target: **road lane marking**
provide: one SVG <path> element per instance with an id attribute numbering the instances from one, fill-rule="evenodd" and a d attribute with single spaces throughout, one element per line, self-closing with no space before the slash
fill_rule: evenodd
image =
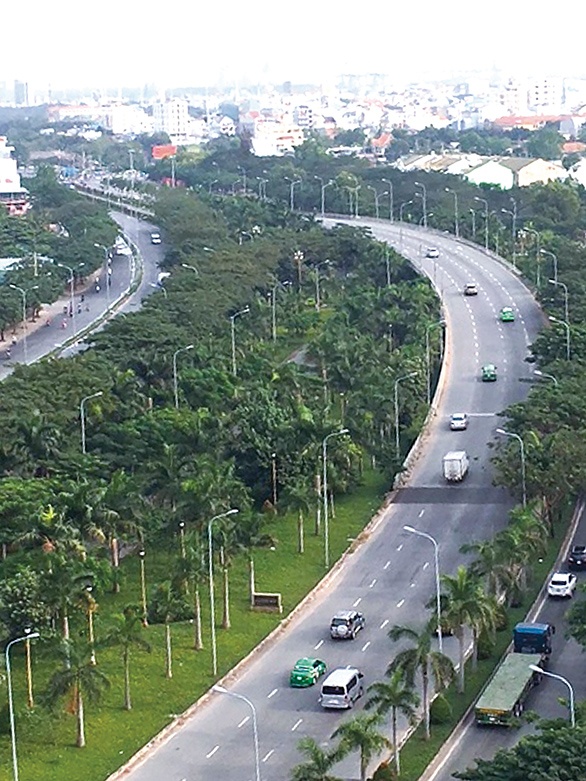
<path id="1" fill-rule="evenodd" d="M 413 583 L 410 583 L 410 588 L 411 588 L 415 587 L 416 583 L 415 582 L 411 582 Z"/>
<path id="2" fill-rule="evenodd" d="M 323 639 L 319 641 L 315 647 L 314 645 L 314 650 L 317 650 L 323 645 L 324 641 Z"/>
<path id="3" fill-rule="evenodd" d="M 207 755 L 206 753 L 206 758 L 211 758 L 219 749 L 219 745 L 216 745 Z"/>
<path id="4" fill-rule="evenodd" d="M 423 566 L 423 570 L 426 570 L 429 566 L 429 562 L 425 562 Z"/>
<path id="5" fill-rule="evenodd" d="M 383 568 L 383 570 L 387 570 L 390 565 L 390 560 L 386 562 Z"/>
<path id="6" fill-rule="evenodd" d="M 402 542 L 397 548 L 397 551 L 400 552 L 402 550 L 403 546 Z"/>
<path id="7" fill-rule="evenodd" d="M 364 646 L 363 646 L 361 650 L 364 652 L 369 646 L 371 643 L 371 641 L 367 641 Z"/>
<path id="8" fill-rule="evenodd" d="M 425 511 L 425 509 L 422 509 L 419 513 L 418 517 L 420 518 L 424 515 Z"/>
<path id="9" fill-rule="evenodd" d="M 303 719 L 301 717 L 293 726 L 291 729 L 291 731 L 295 731 L 301 724 L 303 721 Z"/>
<path id="10" fill-rule="evenodd" d="M 370 584 L 369 587 L 369 588 L 373 588 L 377 581 L 377 580 L 375 577 Z"/>
<path id="11" fill-rule="evenodd" d="M 262 762 L 264 763 L 271 757 L 274 752 L 274 749 L 272 749 L 263 757 Z"/>
<path id="12" fill-rule="evenodd" d="M 405 600 L 404 598 L 397 603 L 396 607 L 399 608 L 404 604 Z"/>
<path id="13" fill-rule="evenodd" d="M 249 716 L 245 716 L 238 725 L 238 728 L 240 728 L 246 724 L 249 720 L 250 718 Z"/>
<path id="14" fill-rule="evenodd" d="M 359 598 L 353 603 L 353 607 L 357 607 L 360 603 L 362 598 Z"/>
<path id="15" fill-rule="evenodd" d="M 268 696 L 267 698 L 271 698 L 277 693 L 278 689 L 279 688 L 274 688 Z"/>
<path id="16" fill-rule="evenodd" d="M 384 629 L 387 624 L 389 623 L 389 620 L 387 619 L 385 619 L 380 626 L 380 629 Z"/>

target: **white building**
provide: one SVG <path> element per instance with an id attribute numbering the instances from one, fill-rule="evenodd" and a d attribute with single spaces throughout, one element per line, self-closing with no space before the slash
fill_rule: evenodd
<path id="1" fill-rule="evenodd" d="M 109 108 L 107 118 L 107 127 L 111 130 L 114 135 L 131 135 L 152 132 L 153 126 L 153 120 L 139 105 L 118 105 Z"/>
<path id="2" fill-rule="evenodd" d="M 188 102 L 182 99 L 174 99 L 167 101 L 153 104 L 153 128 L 155 132 L 165 132 L 171 139 L 173 143 L 185 140 L 189 134 L 189 125 Z"/>
<path id="3" fill-rule="evenodd" d="M 3 205 L 11 215 L 21 215 L 26 213 L 30 207 L 27 190 L 21 186 L 21 180 L 17 170 L 17 161 L 12 157 L 13 147 L 8 145 L 6 137 L 0 136 L 0 205 Z"/>

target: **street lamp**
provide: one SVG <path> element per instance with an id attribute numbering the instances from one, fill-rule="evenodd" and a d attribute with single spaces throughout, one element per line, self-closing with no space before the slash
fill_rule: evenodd
<path id="1" fill-rule="evenodd" d="M 374 196 L 375 206 L 375 215 L 378 220 L 380 217 L 379 202 L 379 198 L 387 194 L 387 191 L 379 194 L 377 189 L 373 186 L 368 185 L 367 188 L 372 190 Z"/>
<path id="2" fill-rule="evenodd" d="M 536 238 L 536 285 L 538 290 L 540 289 L 541 285 L 540 260 L 541 250 L 540 244 L 541 242 L 541 237 L 540 232 L 534 229 L 529 227 L 525 227 L 524 231 L 531 234 L 534 234 Z"/>
<path id="3" fill-rule="evenodd" d="M 512 259 L 513 267 L 516 268 L 516 216 L 515 211 L 509 210 L 502 208 L 500 213 L 506 214 L 511 216 L 512 220 Z"/>
<path id="4" fill-rule="evenodd" d="M 403 211 L 405 207 L 412 204 L 414 200 L 409 200 L 409 201 L 402 203 L 400 206 L 399 214 L 400 218 L 399 222 L 403 222 Z"/>
<path id="5" fill-rule="evenodd" d="M 302 179 L 292 180 L 288 177 L 285 177 L 285 180 L 290 182 L 290 210 L 294 212 L 295 196 L 295 186 L 296 186 L 302 183 Z"/>
<path id="6" fill-rule="evenodd" d="M 16 290 L 22 295 L 23 328 L 24 361 L 26 366 L 28 363 L 27 334 L 27 304 L 26 300 L 28 292 L 32 290 L 38 289 L 38 285 L 31 287 L 28 291 L 17 285 L 10 284 L 9 287 Z"/>
<path id="7" fill-rule="evenodd" d="M 241 310 L 230 316 L 231 330 L 231 339 L 232 361 L 232 373 L 235 378 L 237 375 L 236 353 L 235 338 L 235 322 L 236 318 L 242 315 L 250 312 L 250 307 L 246 307 Z"/>
<path id="8" fill-rule="evenodd" d="M 217 179 L 215 179 L 211 181 L 208 187 L 208 194 L 211 195 L 212 193 L 213 185 L 219 182 L 219 180 Z"/>
<path id="9" fill-rule="evenodd" d="M 440 586 L 439 563 L 439 546 L 437 540 L 430 534 L 416 529 L 409 525 L 404 525 L 403 529 L 408 532 L 424 538 L 430 541 L 434 547 L 435 572 L 436 588 L 437 631 L 438 635 L 439 652 L 443 654 L 443 640 L 441 624 L 441 597 Z"/>
<path id="10" fill-rule="evenodd" d="M 564 307 L 565 319 L 569 324 L 569 313 L 568 292 L 568 288 L 566 284 L 560 281 L 553 279 L 549 279 L 548 281 L 555 286 L 560 286 L 564 291 Z"/>
<path id="11" fill-rule="evenodd" d="M 148 627 L 148 608 L 147 604 L 146 581 L 145 561 L 146 551 L 142 547 L 138 552 L 140 567 L 141 594 L 142 610 L 142 623 L 144 627 Z"/>
<path id="12" fill-rule="evenodd" d="M 39 632 L 28 632 L 25 636 L 16 638 L 12 640 L 7 644 L 5 652 L 9 711 L 11 739 L 13 768 L 13 773 L 14 781 L 18 781 L 19 777 L 16 744 L 15 724 L 12 685 L 10 659 L 10 650 L 13 645 L 19 642 L 23 642 L 40 637 Z"/>
<path id="13" fill-rule="evenodd" d="M 529 667 L 532 671 L 537 673 L 560 681 L 568 687 L 570 697 L 569 701 L 570 721 L 572 728 L 576 727 L 575 718 L 575 699 L 574 690 L 568 679 L 560 675 L 549 672 L 534 664 L 530 664 Z"/>
<path id="14" fill-rule="evenodd" d="M 242 175 L 243 189 L 245 195 L 247 191 L 247 177 L 246 170 L 241 166 L 237 166 L 237 170 L 242 172 Z"/>
<path id="15" fill-rule="evenodd" d="M 328 186 L 335 186 L 335 181 L 331 180 L 324 184 L 324 179 L 317 175 L 313 177 L 321 182 L 321 217 L 323 218 L 325 215 L 325 192 Z"/>
<path id="16" fill-rule="evenodd" d="M 414 371 L 398 378 L 394 384 L 394 396 L 395 418 L 395 434 L 396 456 L 399 460 L 400 454 L 399 418 L 398 390 L 400 382 L 415 377 L 418 373 L 418 371 Z"/>
<path id="17" fill-rule="evenodd" d="M 253 738 L 255 757 L 255 772 L 256 774 L 255 781 L 261 781 L 260 768 L 260 761 L 259 746 L 256 709 L 252 701 L 245 696 L 228 690 L 224 687 L 219 685 L 214 685 L 211 690 L 221 694 L 224 694 L 243 701 L 250 707 L 252 715 Z"/>
<path id="18" fill-rule="evenodd" d="M 327 465 L 327 444 L 330 438 L 343 435 L 348 433 L 348 429 L 344 428 L 338 431 L 329 434 L 322 440 L 322 452 L 323 474 L 322 484 L 323 496 L 324 532 L 324 547 L 325 569 L 328 570 L 330 565 L 329 542 L 329 528 L 328 505 Z"/>
<path id="19" fill-rule="evenodd" d="M 472 218 L 472 236 L 474 240 L 476 236 L 476 210 L 472 208 L 468 208 Z"/>
<path id="20" fill-rule="evenodd" d="M 389 185 L 389 218 L 390 222 L 394 222 L 394 194 L 393 185 L 392 181 L 384 178 L 382 178 L 381 181 Z"/>
<path id="21" fill-rule="evenodd" d="M 390 287 L 391 283 L 390 266 L 390 249 L 388 243 L 385 246 L 385 257 L 386 277 L 387 287 Z"/>
<path id="22" fill-rule="evenodd" d="M 74 289 L 75 279 L 73 269 L 72 267 L 66 264 L 62 263 L 58 263 L 57 266 L 62 267 L 68 270 L 70 274 L 70 280 L 69 278 L 70 288 L 70 309 L 72 317 L 73 329 L 75 335 L 76 332 L 75 307 L 74 293 Z M 80 266 L 84 264 L 81 262 Z"/>
<path id="23" fill-rule="evenodd" d="M 568 322 L 561 319 L 553 316 L 549 316 L 549 320 L 552 322 L 561 324 L 565 328 L 566 332 L 566 359 L 569 361 L 571 357 L 571 342 L 570 327 Z"/>
<path id="24" fill-rule="evenodd" d="M 274 451 L 271 454 L 271 471 L 272 489 L 273 507 L 276 508 L 277 506 L 278 497 L 277 472 L 277 455 Z"/>
<path id="25" fill-rule="evenodd" d="M 276 341 L 277 336 L 276 315 L 276 295 L 279 287 L 286 289 L 292 284 L 290 281 L 285 281 L 282 283 L 277 282 L 273 287 L 271 293 L 271 301 L 272 313 L 271 322 L 272 340 Z"/>
<path id="26" fill-rule="evenodd" d="M 214 676 L 217 675 L 217 649 L 216 644 L 215 621 L 214 589 L 213 570 L 212 526 L 215 521 L 240 512 L 234 508 L 226 512 L 215 516 L 208 522 L 208 557 L 209 579 L 210 611 L 212 655 L 212 671 Z"/>
<path id="27" fill-rule="evenodd" d="M 180 348 L 174 352 L 173 357 L 173 378 L 174 396 L 175 408 L 178 409 L 179 408 L 178 387 L 177 364 L 177 358 L 180 353 L 183 352 L 189 351 L 194 349 L 194 345 L 190 343 L 190 345 Z"/>
<path id="28" fill-rule="evenodd" d="M 94 243 L 94 247 L 98 248 L 103 250 L 104 254 L 105 281 L 106 285 L 107 303 L 107 307 L 109 310 L 110 302 L 110 278 L 109 253 L 109 249 L 104 245 L 98 243 Z"/>
<path id="29" fill-rule="evenodd" d="M 259 194 L 259 200 L 264 201 L 266 198 L 266 184 L 268 181 L 268 179 L 261 177 L 256 177 L 259 182 L 259 186 L 258 190 Z"/>
<path id="30" fill-rule="evenodd" d="M 414 184 L 417 186 L 422 188 L 422 196 L 421 194 L 422 199 L 423 213 L 424 227 L 427 228 L 427 191 L 426 186 L 422 183 L 416 181 Z"/>
<path id="31" fill-rule="evenodd" d="M 456 191 L 446 187 L 445 191 L 453 194 L 454 198 L 454 211 L 455 233 L 455 237 L 459 239 L 459 222 L 458 199 L 458 195 Z"/>
<path id="32" fill-rule="evenodd" d="M 550 256 L 553 261 L 553 277 L 556 283 L 558 279 L 558 272 L 557 255 L 549 250 L 540 249 L 540 254 Z"/>
<path id="33" fill-rule="evenodd" d="M 543 378 L 552 380 L 554 384 L 557 388 L 558 382 L 557 378 L 553 375 L 551 374 L 545 373 L 539 370 L 534 370 L 534 374 L 539 377 L 543 377 Z"/>
<path id="34" fill-rule="evenodd" d="M 327 259 L 315 265 L 315 276 L 316 298 L 316 311 L 319 313 L 321 305 L 320 294 L 320 281 L 319 270 L 321 266 L 329 265 L 331 260 Z"/>
<path id="35" fill-rule="evenodd" d="M 475 195 L 474 200 L 483 203 L 485 208 L 485 212 L 484 216 L 485 222 L 485 250 L 488 251 L 489 241 L 489 236 L 488 213 L 488 201 Z"/>
<path id="36" fill-rule="evenodd" d="M 426 369 L 427 391 L 427 403 L 430 404 L 431 398 L 431 367 L 430 344 L 430 330 L 437 327 L 441 327 L 445 326 L 445 321 L 442 319 L 434 323 L 429 324 L 426 328 L 426 339 L 425 343 L 426 353 Z"/>
<path id="37" fill-rule="evenodd" d="M 523 507 L 526 507 L 527 502 L 526 481 L 526 472 L 525 453 L 524 444 L 522 438 L 516 433 L 507 431 L 501 428 L 497 428 L 496 433 L 507 437 L 516 439 L 518 441 L 520 449 L 521 465 L 522 491 L 522 499 Z"/>
<path id="38" fill-rule="evenodd" d="M 82 454 L 86 455 L 86 440 L 85 417 L 85 402 L 94 398 L 100 397 L 103 395 L 103 391 L 99 391 L 95 393 L 82 398 L 80 405 L 81 438 L 82 450 Z"/>

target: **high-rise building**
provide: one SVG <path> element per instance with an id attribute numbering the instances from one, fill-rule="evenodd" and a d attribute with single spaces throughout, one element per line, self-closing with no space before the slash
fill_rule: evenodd
<path id="1" fill-rule="evenodd" d="M 29 106 L 28 83 L 16 80 L 14 82 L 14 102 L 16 106 Z"/>
<path id="2" fill-rule="evenodd" d="M 174 99 L 167 101 L 153 104 L 153 119 L 155 132 L 166 132 L 172 140 L 180 140 L 188 136 L 189 125 L 188 102 L 182 99 Z"/>
<path id="3" fill-rule="evenodd" d="M 30 207 L 30 203 L 27 190 L 21 186 L 20 177 L 17 170 L 17 161 L 12 157 L 13 147 L 8 145 L 6 137 L 0 135 L 0 205 L 4 206 L 10 215 L 23 215 Z"/>

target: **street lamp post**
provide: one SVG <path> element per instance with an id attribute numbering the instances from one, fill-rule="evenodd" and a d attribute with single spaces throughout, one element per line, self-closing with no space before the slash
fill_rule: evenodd
<path id="1" fill-rule="evenodd" d="M 419 371 L 414 371 L 400 377 L 395 381 L 394 386 L 395 427 L 395 436 L 396 456 L 398 460 L 400 456 L 400 446 L 399 423 L 399 406 L 398 391 L 400 382 L 411 378 L 417 375 Z"/>
<path id="2" fill-rule="evenodd" d="M 186 352 L 194 349 L 194 345 L 190 344 L 175 351 L 173 355 L 173 378 L 174 398 L 175 408 L 178 409 L 179 408 L 178 385 L 177 362 L 178 355 L 182 352 Z"/>
<path id="3" fill-rule="evenodd" d="M 475 195 L 474 200 L 483 203 L 485 208 L 484 218 L 485 220 L 485 250 L 488 251 L 489 243 L 489 231 L 488 208 L 488 201 Z"/>
<path id="4" fill-rule="evenodd" d="M 250 707 L 252 715 L 253 738 L 255 757 L 255 781 L 261 781 L 260 768 L 260 758 L 256 709 L 252 701 L 245 696 L 228 690 L 224 687 L 219 685 L 213 685 L 212 690 L 218 693 L 227 695 L 243 701 Z"/>
<path id="5" fill-rule="evenodd" d="M 412 204 L 413 202 L 414 201 L 410 200 L 406 202 L 405 202 L 400 205 L 399 215 L 400 219 L 401 220 L 398 221 L 403 222 L 403 211 L 405 207 Z"/>
<path id="6" fill-rule="evenodd" d="M 472 208 L 468 208 L 472 218 L 472 235 L 473 239 L 475 239 L 476 233 L 476 210 Z"/>
<path id="7" fill-rule="evenodd" d="M 511 216 L 512 220 L 512 259 L 513 267 L 516 268 L 516 216 L 514 211 L 502 208 L 500 213 L 506 214 Z"/>
<path id="8" fill-rule="evenodd" d="M 548 281 L 555 286 L 558 286 L 562 288 L 564 292 L 564 307 L 565 321 L 569 323 L 569 309 L 568 292 L 568 288 L 566 284 L 560 281 L 553 279 L 549 279 Z"/>
<path id="9" fill-rule="evenodd" d="M 302 183 L 302 179 L 291 180 L 287 177 L 284 178 L 290 182 L 290 210 L 294 212 L 295 200 L 295 186 L 296 186 Z"/>
<path id="10" fill-rule="evenodd" d="M 427 228 L 427 190 L 425 184 L 418 182 L 414 182 L 415 185 L 422 188 L 422 199 L 424 227 Z"/>
<path id="11" fill-rule="evenodd" d="M 28 632 L 25 636 L 16 638 L 12 640 L 7 644 L 5 652 L 7 681 L 9 712 L 11 740 L 13 771 L 14 781 L 19 781 L 17 754 L 14 711 L 10 659 L 10 650 L 13 645 L 19 642 L 29 641 L 40 636 L 38 632 Z"/>
<path id="12" fill-rule="evenodd" d="M 527 502 L 526 479 L 526 474 L 525 451 L 524 444 L 522 438 L 516 433 L 507 431 L 501 428 L 497 428 L 496 431 L 499 434 L 507 437 L 516 439 L 518 441 L 520 449 L 521 467 L 522 489 L 522 499 L 523 507 L 526 507 Z"/>
<path id="13" fill-rule="evenodd" d="M 512 213 L 512 231 L 513 253 L 513 266 L 516 267 L 516 252 L 517 230 L 517 218 L 518 210 L 517 203 L 516 199 L 511 195 L 509 199 L 513 206 Z"/>
<path id="14" fill-rule="evenodd" d="M 540 249 L 540 254 L 550 256 L 553 261 L 553 278 L 557 284 L 558 278 L 558 272 L 557 255 L 549 250 Z"/>
<path id="15" fill-rule="evenodd" d="M 99 397 L 103 396 L 103 391 L 100 391 L 82 398 L 80 404 L 80 412 L 81 436 L 82 454 L 86 455 L 86 439 L 85 416 L 85 403 L 89 400 Z"/>
<path id="16" fill-rule="evenodd" d="M 384 192 L 380 194 L 378 193 L 377 189 L 373 186 L 368 185 L 366 188 L 372 190 L 374 198 L 375 206 L 375 215 L 378 220 L 380 218 L 379 201 L 380 197 L 385 194 Z"/>
<path id="17" fill-rule="evenodd" d="M 390 287 L 391 283 L 390 266 L 390 250 L 388 244 L 385 247 L 385 255 L 386 277 L 387 287 Z"/>
<path id="18" fill-rule="evenodd" d="M 534 369 L 534 374 L 539 377 L 543 377 L 543 378 L 552 380 L 555 386 L 557 387 L 559 383 L 557 379 L 554 375 L 542 372 L 542 371 L 536 369 L 535 371 Z"/>
<path id="19" fill-rule="evenodd" d="M 235 322 L 236 318 L 242 315 L 250 312 L 250 307 L 246 307 L 241 310 L 230 316 L 231 330 L 231 339 L 232 361 L 232 373 L 235 378 L 237 375 L 236 353 L 235 338 Z"/>
<path id="20" fill-rule="evenodd" d="M 459 220 L 458 199 L 458 195 L 456 191 L 446 187 L 445 191 L 453 194 L 454 198 L 454 213 L 455 233 L 455 237 L 459 239 Z"/>
<path id="21" fill-rule="evenodd" d="M 208 187 L 208 194 L 211 195 L 212 193 L 213 188 L 214 184 L 216 184 L 220 181 L 217 179 L 215 179 L 211 181 Z"/>
<path id="22" fill-rule="evenodd" d="M 361 186 L 359 185 L 353 188 L 354 194 L 354 215 L 357 219 L 359 216 L 358 195 L 361 188 Z"/>
<path id="23" fill-rule="evenodd" d="M 565 328 L 566 332 L 566 359 L 569 361 L 571 358 L 571 340 L 570 327 L 568 322 L 561 319 L 553 316 L 549 316 L 549 320 L 552 322 L 561 324 Z"/>
<path id="24" fill-rule="evenodd" d="M 443 653 L 443 639 L 441 623 L 441 595 L 440 584 L 439 561 L 439 546 L 437 541 L 431 534 L 418 530 L 413 527 L 408 525 L 404 525 L 403 529 L 408 532 L 424 538 L 428 540 L 433 544 L 434 548 L 435 573 L 436 589 L 437 632 L 438 636 L 439 653 Z"/>
<path id="25" fill-rule="evenodd" d="M 319 270 L 321 266 L 326 266 L 330 264 L 330 260 L 327 259 L 315 265 L 315 276 L 316 298 L 316 305 L 315 303 L 316 311 L 319 313 L 321 305 L 320 290 L 320 279 Z"/>
<path id="26" fill-rule="evenodd" d="M 540 245 L 541 241 L 541 237 L 540 232 L 532 228 L 526 227 L 525 226 L 524 231 L 531 234 L 534 234 L 536 238 L 536 284 L 538 291 L 541 286 L 541 276 L 540 261 L 541 249 Z"/>
<path id="27" fill-rule="evenodd" d="M 271 317 L 271 324 L 272 340 L 276 341 L 277 336 L 276 313 L 276 297 L 279 287 L 288 288 L 292 283 L 288 280 L 281 283 L 277 282 L 273 287 L 271 293 L 271 306 L 272 310 Z"/>
<path id="28" fill-rule="evenodd" d="M 104 259 L 105 279 L 107 299 L 107 309 L 109 309 L 110 303 L 110 267 L 109 248 L 104 245 L 98 243 L 94 243 L 95 247 L 103 250 L 104 254 Z"/>
<path id="29" fill-rule="evenodd" d="M 256 177 L 259 182 L 259 200 L 264 201 L 266 198 L 266 184 L 268 179 L 261 177 Z"/>
<path id="30" fill-rule="evenodd" d="M 389 218 L 390 222 L 394 222 L 394 194 L 393 185 L 392 181 L 384 178 L 380 180 L 387 184 L 388 184 L 389 190 L 388 189 L 389 195 Z"/>
<path id="31" fill-rule="evenodd" d="M 543 669 L 537 665 L 531 664 L 530 663 L 529 668 L 536 673 L 552 678 L 561 682 L 567 686 L 570 696 L 569 700 L 570 720 L 571 726 L 573 729 L 576 725 L 575 718 L 575 697 L 574 690 L 569 680 L 562 676 L 561 675 L 552 673 Z"/>
<path id="32" fill-rule="evenodd" d="M 272 489 L 273 507 L 276 508 L 277 507 L 278 495 L 277 470 L 277 455 L 274 451 L 271 454 L 271 475 Z"/>
<path id="33" fill-rule="evenodd" d="M 146 552 L 143 547 L 138 551 L 138 555 L 140 564 L 141 600 L 142 606 L 142 623 L 144 627 L 148 627 L 148 609 L 147 602 L 146 581 L 145 560 Z"/>
<path id="34" fill-rule="evenodd" d="M 242 177 L 243 189 L 245 195 L 247 191 L 247 176 L 246 171 L 243 167 L 239 166 L 238 165 L 237 170 L 242 172 Z"/>
<path id="35" fill-rule="evenodd" d="M 75 295 L 74 291 L 75 279 L 73 269 L 71 266 L 62 263 L 58 263 L 57 266 L 62 267 L 68 270 L 70 274 L 70 280 L 69 278 L 70 288 L 70 309 L 72 317 L 73 329 L 74 335 L 76 332 L 75 305 L 74 295 Z"/>
<path id="36" fill-rule="evenodd" d="M 348 429 L 344 428 L 338 431 L 329 434 L 322 440 L 322 455 L 323 475 L 322 479 L 323 501 L 324 531 L 324 551 L 325 569 L 328 570 L 330 565 L 329 540 L 329 525 L 328 502 L 327 467 L 327 444 L 330 438 L 343 435 L 348 433 Z"/>
<path id="37" fill-rule="evenodd" d="M 212 648 L 212 671 L 214 676 L 217 675 L 217 648 L 216 643 L 215 620 L 214 588 L 213 571 L 213 557 L 212 534 L 212 526 L 215 521 L 237 513 L 238 509 L 233 508 L 228 511 L 213 517 L 208 523 L 208 557 L 209 579 L 210 611 L 211 642 Z"/>
<path id="38" fill-rule="evenodd" d="M 27 293 L 33 290 L 38 289 L 38 285 L 31 287 L 28 291 L 19 286 L 10 283 L 9 287 L 16 290 L 21 294 L 22 300 L 23 328 L 24 363 L 28 365 L 27 329 Z"/>

